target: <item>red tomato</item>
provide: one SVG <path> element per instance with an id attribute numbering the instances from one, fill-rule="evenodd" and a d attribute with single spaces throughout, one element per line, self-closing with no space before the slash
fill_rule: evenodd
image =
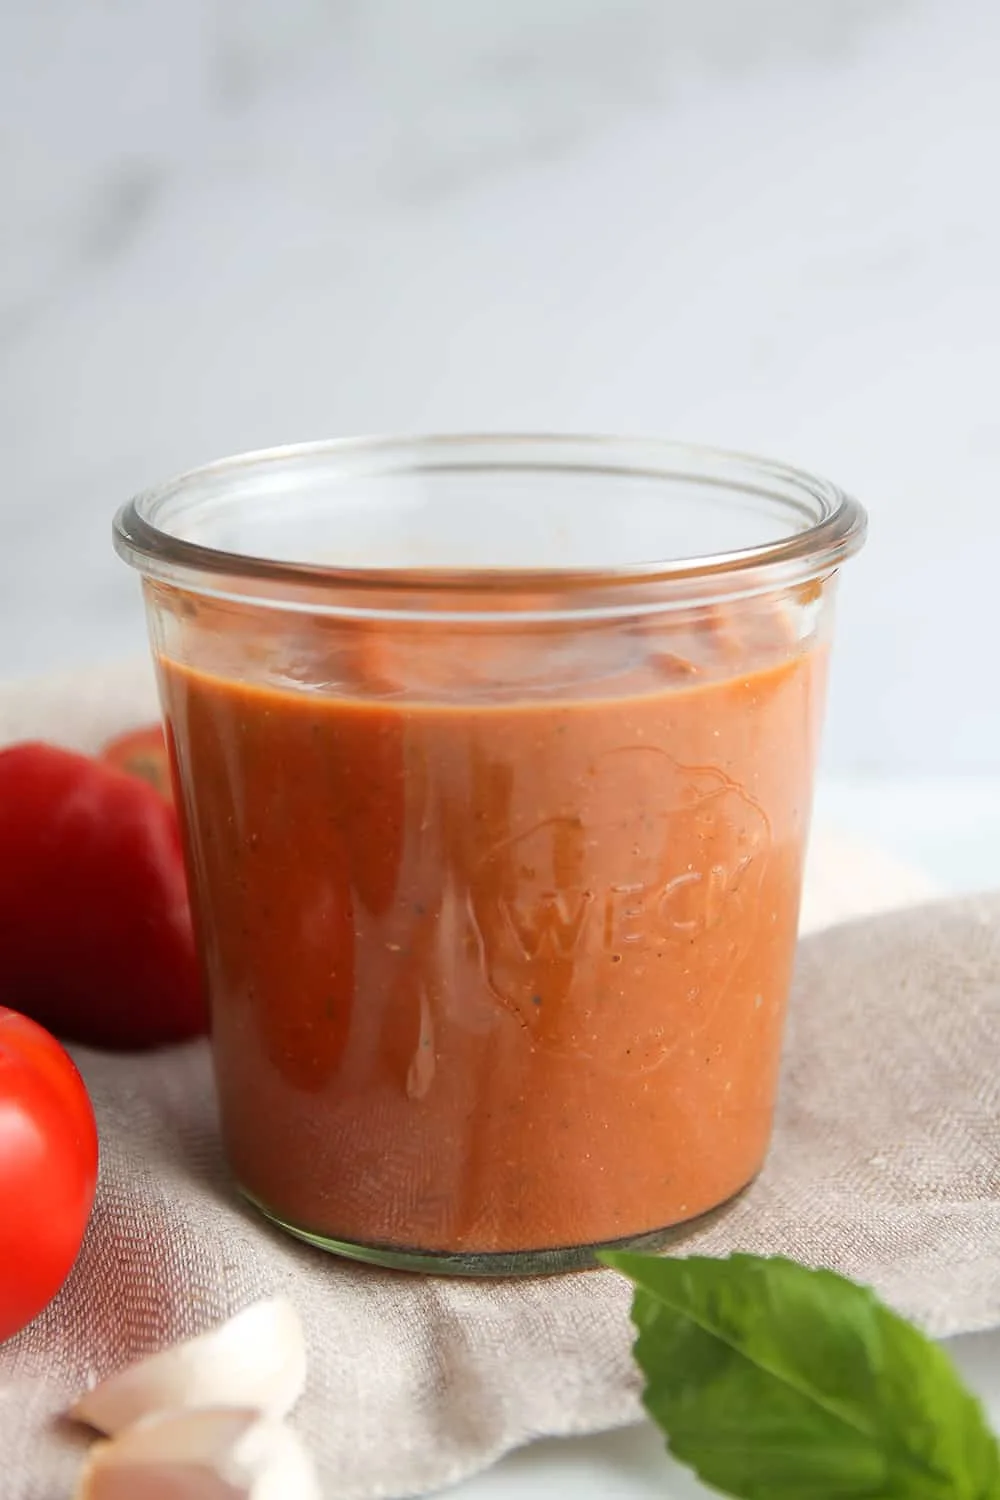
<path id="1" fill-rule="evenodd" d="M 169 759 L 162 727 L 152 725 L 115 737 L 102 748 L 99 757 L 121 770 L 145 780 L 164 796 L 172 800 Z"/>
<path id="2" fill-rule="evenodd" d="M 69 1056 L 47 1032 L 24 1016 L 0 1006 L 0 1343 L 33 1320 L 60 1290 L 77 1258 L 93 1203 L 98 1167 L 98 1140 L 94 1116 L 84 1083 Z"/>
<path id="3" fill-rule="evenodd" d="M 146 783 L 87 756 L 44 744 L 26 743 L 0 751 L 0 996 L 58 1035 L 96 1046 L 129 1051 L 183 1040 L 207 1029 L 197 962 L 175 809 Z"/>

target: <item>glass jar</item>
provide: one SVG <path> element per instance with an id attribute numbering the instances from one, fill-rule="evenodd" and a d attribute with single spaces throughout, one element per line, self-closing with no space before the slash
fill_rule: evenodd
<path id="1" fill-rule="evenodd" d="M 656 1246 L 742 1191 L 760 1169 L 769 1141 L 793 957 L 836 572 L 863 541 L 864 512 L 827 483 L 761 460 L 664 443 L 556 437 L 460 437 L 339 442 L 252 454 L 213 464 L 132 501 L 115 520 L 116 549 L 142 573 L 206 987 L 225 1146 L 239 1189 L 273 1221 L 322 1248 L 384 1265 L 481 1276 L 587 1266 L 600 1246 Z"/>

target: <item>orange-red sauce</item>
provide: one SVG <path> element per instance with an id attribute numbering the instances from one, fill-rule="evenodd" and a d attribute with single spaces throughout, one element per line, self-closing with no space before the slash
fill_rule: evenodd
<path id="1" fill-rule="evenodd" d="M 768 1143 L 795 938 L 823 653 L 788 647 L 697 662 L 651 649 L 640 664 L 581 691 L 570 685 L 489 694 L 482 683 L 503 666 L 471 642 L 426 641 L 417 654 L 423 683 L 393 681 L 392 636 L 384 650 L 363 648 L 364 671 L 310 692 L 292 682 L 258 685 L 160 660 L 213 1016 L 216 1063 L 227 1149 L 240 1184 L 286 1223 L 345 1242 L 466 1254 L 582 1245 L 634 1236 L 691 1218 L 729 1198 L 758 1172 Z M 303 643 L 316 658 L 327 648 L 322 630 L 303 624 Z M 465 674 L 464 702 L 442 690 Z"/>

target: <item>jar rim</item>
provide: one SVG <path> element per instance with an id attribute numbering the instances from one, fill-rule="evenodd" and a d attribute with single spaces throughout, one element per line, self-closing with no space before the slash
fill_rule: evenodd
<path id="1" fill-rule="evenodd" d="M 113 537 L 116 552 L 146 578 L 215 597 L 251 599 L 277 607 L 330 608 L 336 611 L 392 613 L 392 600 L 409 616 L 436 596 L 435 611 L 480 617 L 502 593 L 506 610 L 532 607 L 542 596 L 550 601 L 543 614 L 575 612 L 585 598 L 590 613 L 596 601 L 616 610 L 642 599 L 659 608 L 719 593 L 746 595 L 827 576 L 862 546 L 868 521 L 862 505 L 828 481 L 789 465 L 733 450 L 670 440 L 538 432 L 355 437 L 289 445 L 241 453 L 192 469 L 133 497 L 114 516 Z M 219 491 L 266 472 L 289 475 L 310 465 L 327 467 L 341 477 L 430 472 L 434 469 L 551 471 L 712 484 L 727 491 L 777 502 L 799 518 L 799 528 L 764 542 L 731 550 L 601 567 L 374 567 L 286 560 L 214 547 L 172 532 L 157 519 L 173 503 L 204 488 Z"/>

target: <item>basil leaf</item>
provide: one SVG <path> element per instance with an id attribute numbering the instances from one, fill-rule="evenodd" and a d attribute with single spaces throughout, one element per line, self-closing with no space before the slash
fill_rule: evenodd
<path id="1" fill-rule="evenodd" d="M 644 1405 L 667 1436 L 667 1448 L 711 1487 L 748 1500 L 1000 1500 L 1000 1453 L 978 1401 L 966 1390 L 946 1353 L 880 1302 L 870 1290 L 828 1271 L 812 1270 L 784 1258 L 667 1258 L 610 1251 L 601 1258 L 636 1283 L 632 1314 L 638 1333 L 634 1354 L 646 1378 Z"/>

